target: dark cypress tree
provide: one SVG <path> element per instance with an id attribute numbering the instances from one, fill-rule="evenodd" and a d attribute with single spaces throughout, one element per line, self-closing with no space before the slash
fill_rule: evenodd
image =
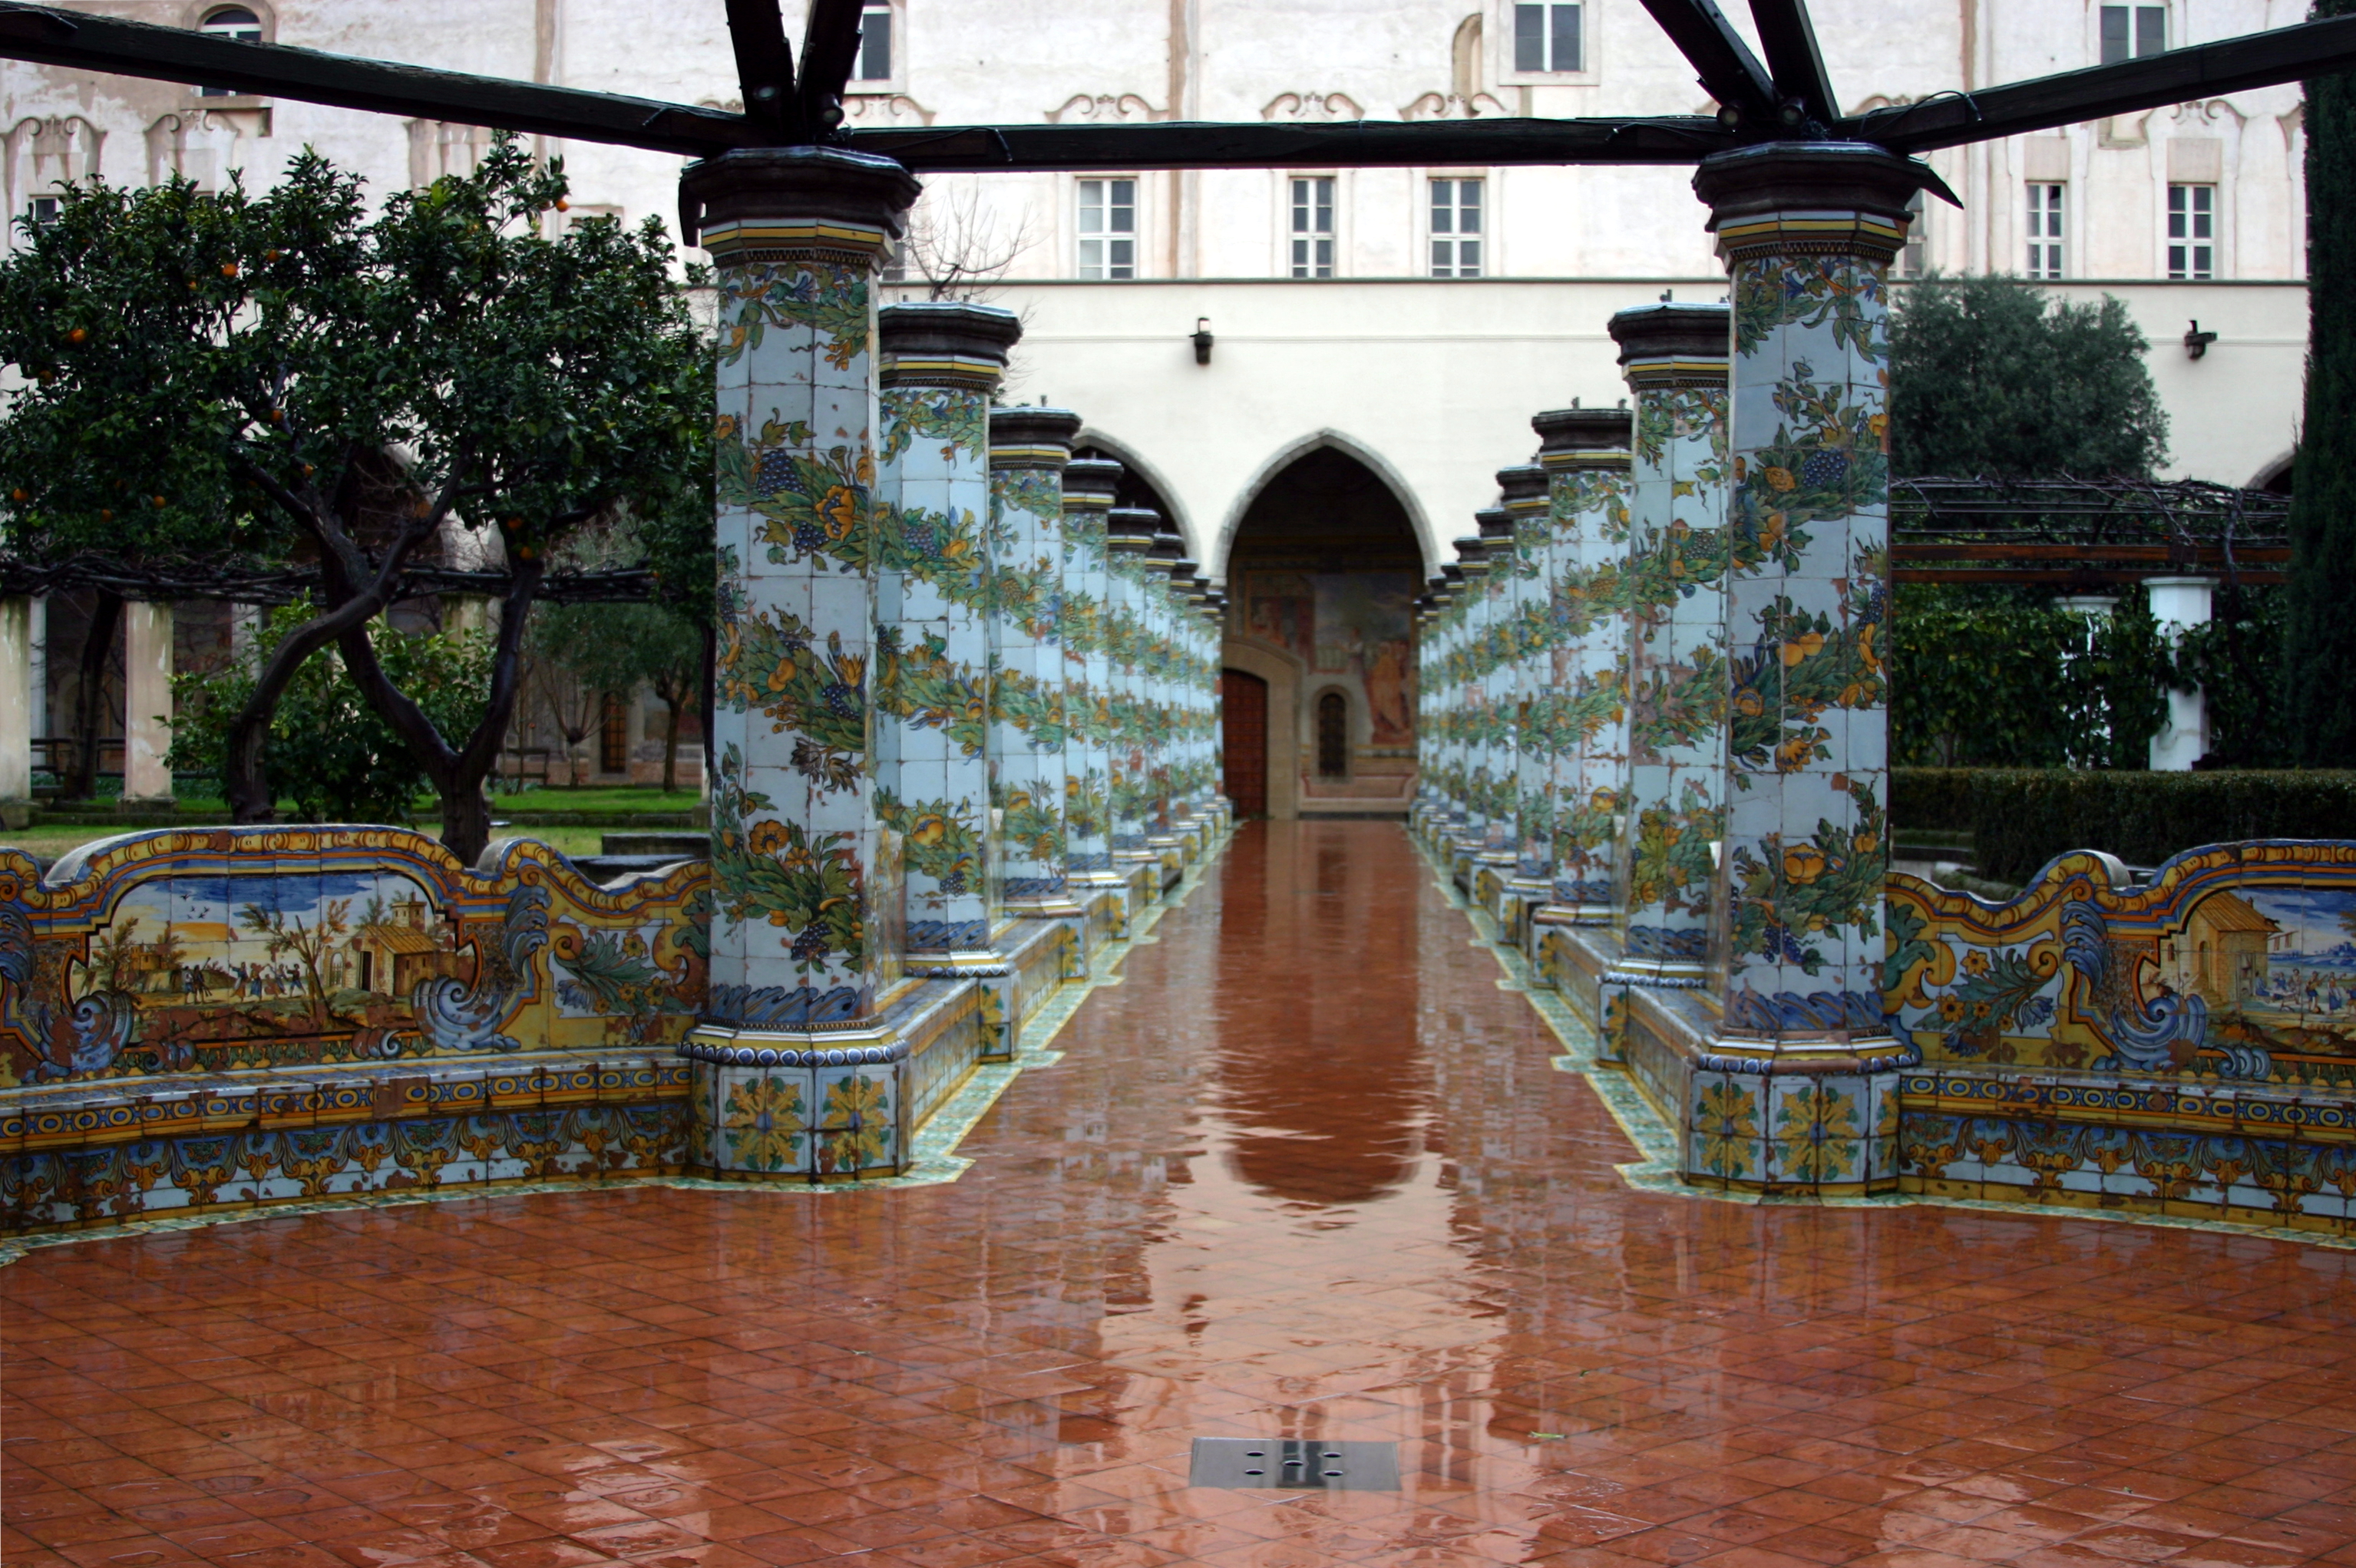
<path id="1" fill-rule="evenodd" d="M 2295 466 L 2284 677 L 2285 732 L 2304 766 L 2356 766 L 2356 76 L 2341 75 L 2308 81 L 2306 111 L 2310 336 L 2301 438 Z M 2316 0 L 2317 18 L 2356 13 L 2356 0 Z"/>

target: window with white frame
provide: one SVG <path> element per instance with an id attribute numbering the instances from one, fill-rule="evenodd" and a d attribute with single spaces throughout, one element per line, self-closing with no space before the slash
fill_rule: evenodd
<path id="1" fill-rule="evenodd" d="M 60 215 L 61 197 L 43 196 L 31 197 L 27 206 L 27 215 L 33 224 L 38 227 L 46 227 L 55 223 Z"/>
<path id="2" fill-rule="evenodd" d="M 894 48 L 893 7 L 889 0 L 867 0 L 862 10 L 857 79 L 863 81 L 885 81 L 891 80 L 894 72 Z"/>
<path id="3" fill-rule="evenodd" d="M 1538 3 L 1518 0 L 1513 6 L 1513 69 L 1515 73 L 1565 73 L 1583 70 L 1582 5 L 1548 0 Z"/>
<path id="4" fill-rule="evenodd" d="M 2027 234 L 2027 276 L 2032 280 L 2051 281 L 2063 277 L 2064 261 L 2063 222 L 2065 185 L 2058 182 L 2034 182 L 2028 184 Z"/>
<path id="5" fill-rule="evenodd" d="M 2100 61 L 2108 64 L 2163 53 L 2167 48 L 2167 6 L 2146 5 L 2104 5 L 2099 7 Z"/>
<path id="6" fill-rule="evenodd" d="M 1134 178 L 1095 178 L 1077 181 L 1078 276 L 1084 280 L 1129 280 L 1136 277 L 1137 182 Z"/>
<path id="7" fill-rule="evenodd" d="M 1430 275 L 1436 278 L 1472 278 L 1483 276 L 1484 181 L 1479 178 L 1435 177 L 1429 181 L 1430 208 Z"/>
<path id="8" fill-rule="evenodd" d="M 2205 184 L 2170 184 L 2168 188 L 2168 276 L 2172 280 L 2198 281 L 2211 279 L 2214 273 L 2215 211 L 2216 186 Z"/>
<path id="9" fill-rule="evenodd" d="M 205 15 L 197 30 L 204 36 L 255 44 L 263 40 L 262 19 L 252 11 L 244 7 L 228 6 L 215 9 Z M 241 90 L 206 86 L 198 88 L 199 97 L 214 98 L 238 96 Z"/>
<path id="10" fill-rule="evenodd" d="M 1291 278 L 1329 278 L 1334 275 L 1334 178 L 1330 176 L 1297 176 L 1290 178 L 1290 261 Z"/>

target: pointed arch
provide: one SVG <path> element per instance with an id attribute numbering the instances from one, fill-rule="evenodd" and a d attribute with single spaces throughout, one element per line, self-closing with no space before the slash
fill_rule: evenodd
<path id="1" fill-rule="evenodd" d="M 1166 521 L 1181 535 L 1194 559 L 1199 560 L 1200 538 L 1175 487 L 1151 462 L 1140 455 L 1134 446 L 1095 427 L 1085 427 L 1074 440 L 1074 449 L 1093 448 L 1120 463 L 1163 502 Z"/>
<path id="2" fill-rule="evenodd" d="M 1274 479 L 1299 460 L 1322 448 L 1331 448 L 1360 464 L 1375 475 L 1394 496 L 1412 527 L 1428 577 L 1441 559 L 1453 559 L 1452 550 L 1444 556 L 1437 547 L 1433 529 L 1414 489 L 1397 470 L 1373 448 L 1342 432 L 1325 428 L 1304 436 L 1280 449 L 1264 462 L 1237 495 L 1206 556 L 1204 570 L 1215 581 L 1226 581 L 1227 564 L 1238 529 L 1255 500 Z"/>

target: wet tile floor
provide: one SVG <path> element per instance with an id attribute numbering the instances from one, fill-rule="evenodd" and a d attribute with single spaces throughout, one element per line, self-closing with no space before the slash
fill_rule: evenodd
<path id="1" fill-rule="evenodd" d="M 46 1249 L 1 1272 L 6 1563 L 334 1565 L 869 1564 L 1832 1563 L 2356 1564 L 2356 1256 L 2258 1238 L 1953 1210 L 1763 1209 L 1629 1191 L 1612 1169 L 1633 1153 L 1582 1079 L 1549 1069 L 1553 1042 L 1391 824 L 1341 822 L 1247 828 L 1196 895 L 1066 1027 L 1061 1064 L 1022 1075 L 964 1146 L 979 1163 L 953 1186 L 822 1197 L 640 1189 L 355 1211 Z M 1399 1492 L 1311 1494 L 1189 1488 L 1187 1453 L 1195 1435 L 1398 1441 Z"/>

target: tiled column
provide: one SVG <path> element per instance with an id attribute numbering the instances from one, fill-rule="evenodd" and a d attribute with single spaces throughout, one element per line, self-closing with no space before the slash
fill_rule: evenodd
<path id="1" fill-rule="evenodd" d="M 896 840 L 902 857 L 907 974 L 944 977 L 969 976 L 991 984 L 999 1003 L 987 1053 L 997 1056 L 1012 1049 L 1007 960 L 991 944 L 993 919 L 986 869 L 989 835 L 989 411 L 1021 323 L 1011 312 L 953 301 L 892 304 L 880 311 L 882 441 L 876 514 L 878 817 Z"/>
<path id="2" fill-rule="evenodd" d="M 1069 894 L 1064 815 L 1067 736 L 1060 613 L 1064 524 L 1060 477 L 1080 420 L 1068 411 L 1021 406 L 997 410 L 991 417 L 991 560 L 993 592 L 991 711 L 993 788 L 1004 911 L 1010 916 L 1077 920 L 1081 912 Z"/>
<path id="3" fill-rule="evenodd" d="M 1419 688 L 1430 734 L 1429 760 L 1433 795 L 1422 822 L 1426 841 L 1438 852 L 1443 852 L 1462 816 L 1464 771 L 1463 763 L 1461 663 L 1458 654 L 1461 640 L 1462 571 L 1459 564 L 1451 560 L 1430 577 L 1429 697 Z M 1419 748 L 1423 747 L 1426 730 L 1419 726 Z"/>
<path id="4" fill-rule="evenodd" d="M 1441 834 L 1443 857 L 1452 875 L 1470 886 L 1469 860 L 1485 844 L 1482 815 L 1484 789 L 1486 705 L 1484 685 L 1478 672 L 1484 623 L 1487 542 L 1476 532 L 1451 540 L 1458 558 L 1442 569 L 1450 578 L 1449 631 L 1455 784 Z"/>
<path id="5" fill-rule="evenodd" d="M 1767 144 L 1707 159 L 1695 178 L 1730 273 L 1733 316 L 1732 496 L 1728 528 L 1729 795 L 1723 859 L 1728 904 L 1718 1039 L 1693 1082 L 1687 1170 L 1697 1179 L 1815 1190 L 1886 1187 L 1895 1182 L 1896 1064 L 1903 1058 L 1881 1010 L 1887 821 L 1887 352 L 1885 268 L 1904 238 L 1907 202 L 1922 181 L 1918 167 L 1877 147 L 1847 144 Z"/>
<path id="6" fill-rule="evenodd" d="M 1439 773 L 1440 766 L 1437 689 L 1440 677 L 1436 654 L 1439 617 L 1438 576 L 1427 579 L 1415 602 L 1413 619 L 1417 668 L 1415 723 L 1416 788 L 1408 816 L 1410 832 L 1420 838 L 1428 834 L 1432 816 L 1440 800 Z"/>
<path id="7" fill-rule="evenodd" d="M 1477 808 L 1482 865 L 1509 871 L 1514 857 L 1515 777 L 1510 611 L 1513 519 L 1501 505 L 1475 513 L 1486 566 L 1479 589 L 1476 669 L 1482 705 L 1479 774 L 1482 784 Z"/>
<path id="8" fill-rule="evenodd" d="M 1183 862 L 1183 828 L 1179 810 L 1176 744 L 1179 705 L 1174 626 L 1176 610 L 1172 577 L 1183 561 L 1183 539 L 1164 522 L 1146 556 L 1143 603 L 1144 640 L 1141 652 L 1147 699 L 1142 710 L 1152 806 L 1148 842 L 1160 859 L 1165 881 L 1172 871 L 1173 856 Z"/>
<path id="9" fill-rule="evenodd" d="M 1207 718 L 1203 744 L 1206 752 L 1205 790 L 1208 809 L 1218 835 L 1225 836 L 1233 827 L 1233 803 L 1224 790 L 1223 645 L 1229 604 L 1224 589 L 1209 590 L 1202 609 L 1203 623 L 1197 634 L 1197 645 L 1203 663 L 1203 688 Z"/>
<path id="10" fill-rule="evenodd" d="M 1112 858 L 1110 602 L 1108 517 L 1122 471 L 1120 464 L 1102 459 L 1076 459 L 1066 465 L 1062 482 L 1065 517 L 1062 623 L 1067 731 L 1066 791 L 1066 863 L 1073 897 L 1091 912 L 1090 933 L 1118 938 L 1126 933 L 1127 908 Z"/>
<path id="11" fill-rule="evenodd" d="M 1110 762 L 1114 868 L 1128 882 L 1132 914 L 1158 893 L 1158 878 L 1150 871 L 1157 858 L 1147 842 L 1153 822 L 1153 784 L 1146 709 L 1151 695 L 1145 660 L 1148 558 L 1159 530 L 1159 515 L 1147 508 L 1114 508 L 1108 513 L 1108 582 L 1106 624 L 1112 681 Z"/>
<path id="12" fill-rule="evenodd" d="M 1614 924 L 1621 949 L 1612 980 L 1698 988 L 1707 974 L 1716 853 L 1724 830 L 1726 682 L 1725 517 L 1728 476 L 1728 307 L 1666 304 L 1618 313 L 1609 323 L 1634 401 L 1626 556 L 1622 595 L 1627 634 L 1625 766 L 1617 811 L 1625 823 L 1614 848 Z"/>
<path id="13" fill-rule="evenodd" d="M 169 720 L 173 711 L 171 688 L 174 660 L 174 612 L 171 603 L 130 601 L 123 607 L 124 644 L 124 770 L 122 804 L 124 808 L 170 809 L 174 802 L 172 773 L 165 759 L 170 747 Z"/>
<path id="14" fill-rule="evenodd" d="M 1493 910 L 1505 941 L 1520 943 L 1527 912 L 1547 901 L 1551 891 L 1554 797 L 1551 780 L 1552 741 L 1540 720 L 1545 689 L 1539 665 L 1549 636 L 1547 589 L 1549 479 L 1544 468 L 1535 464 L 1499 470 L 1495 475 L 1511 531 L 1505 544 L 1500 604 L 1504 670 L 1511 681 L 1505 759 L 1514 771 L 1512 864 L 1505 872 Z"/>
<path id="15" fill-rule="evenodd" d="M 1533 725 L 1551 737 L 1553 797 L 1552 902 L 1538 918 L 1595 927 L 1612 919 L 1612 861 L 1626 752 L 1626 636 L 1621 593 L 1629 527 L 1628 482 L 1632 416 L 1628 409 L 1574 409 L 1538 415 L 1532 422 L 1541 438 L 1540 464 L 1549 476 L 1551 533 L 1547 645 L 1540 661 L 1543 717 Z"/>
<path id="16" fill-rule="evenodd" d="M 712 794 L 711 976 L 705 1020 L 680 1051 L 695 1062 L 689 1165 L 701 1172 L 737 1179 L 802 1179 L 899 1169 L 908 1159 L 905 1053 L 884 1017 L 898 973 L 896 861 L 882 858 L 870 742 L 874 612 L 872 499 L 878 425 L 873 269 L 918 187 L 898 165 L 860 154 L 809 149 L 734 152 L 690 165 L 681 197 L 718 269 L 718 367 L 715 429 L 719 635 L 713 739 L 719 763 Z"/>
<path id="17" fill-rule="evenodd" d="M 1190 863 L 1199 855 L 1203 836 L 1195 776 L 1195 677 L 1189 631 L 1194 615 L 1196 561 L 1183 557 L 1169 563 L 1164 631 L 1168 650 L 1167 682 L 1170 816 L 1185 859 Z"/>

